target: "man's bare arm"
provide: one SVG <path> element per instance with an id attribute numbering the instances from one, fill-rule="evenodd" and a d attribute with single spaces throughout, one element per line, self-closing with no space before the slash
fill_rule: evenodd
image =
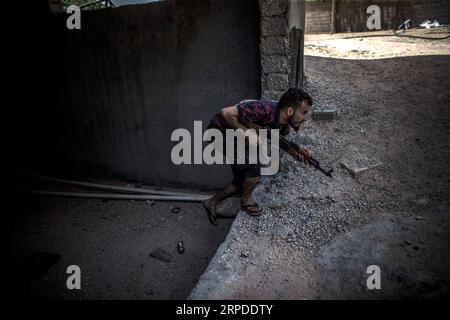
<path id="1" fill-rule="evenodd" d="M 237 106 L 231 106 L 229 107 L 223 108 L 221 111 L 221 115 L 233 129 L 241 129 L 245 131 L 248 129 L 245 125 L 239 122 Z"/>
<path id="2" fill-rule="evenodd" d="M 245 132 L 249 129 L 249 125 L 248 127 L 239 121 L 237 106 L 231 106 L 229 107 L 223 108 L 220 113 L 221 115 L 233 129 L 241 129 Z M 259 138 L 256 132 L 255 132 L 254 136 L 253 134 L 249 135 L 249 139 L 250 143 L 255 144 L 259 143 Z"/>

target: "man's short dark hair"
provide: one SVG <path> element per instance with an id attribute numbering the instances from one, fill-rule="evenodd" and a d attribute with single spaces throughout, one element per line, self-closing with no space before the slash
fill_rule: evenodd
<path id="1" fill-rule="evenodd" d="M 305 100 L 310 107 L 313 103 L 312 98 L 308 93 L 299 88 L 290 88 L 283 94 L 278 103 L 281 110 L 289 106 L 293 106 L 294 107 L 299 106 Z"/>

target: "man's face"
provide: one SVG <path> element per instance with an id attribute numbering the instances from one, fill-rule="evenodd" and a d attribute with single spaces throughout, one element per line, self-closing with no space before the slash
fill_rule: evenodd
<path id="1" fill-rule="evenodd" d="M 296 108 L 292 106 L 289 106 L 287 110 L 288 118 L 288 122 L 291 127 L 297 132 L 300 126 L 306 119 L 308 114 L 309 114 L 311 107 L 306 101 L 303 101 L 300 106 L 300 107 L 297 106 Z"/>

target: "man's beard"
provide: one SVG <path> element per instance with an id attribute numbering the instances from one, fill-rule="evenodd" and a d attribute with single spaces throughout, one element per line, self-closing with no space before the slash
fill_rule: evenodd
<path id="1" fill-rule="evenodd" d="M 293 120 L 293 116 L 292 115 L 291 120 L 290 118 L 288 122 L 291 127 L 297 132 L 299 130 L 300 124 L 297 125 Z"/>

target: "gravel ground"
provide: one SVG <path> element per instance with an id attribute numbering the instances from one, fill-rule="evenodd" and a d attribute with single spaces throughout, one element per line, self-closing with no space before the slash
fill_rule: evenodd
<path id="1" fill-rule="evenodd" d="M 448 295 L 450 282 L 447 271 L 450 266 L 448 247 L 450 240 L 449 196 L 450 186 L 448 161 L 450 153 L 450 93 L 450 41 L 430 41 L 395 38 L 392 43 L 370 46 L 371 54 L 364 57 L 345 59 L 345 51 L 333 56 L 335 49 L 322 42 L 329 56 L 306 56 L 306 90 L 310 92 L 315 101 L 314 109 L 336 109 L 337 115 L 334 121 L 308 121 L 291 139 L 309 149 L 325 168 L 335 168 L 333 180 L 302 164 L 298 164 L 285 153 L 282 157 L 282 171 L 274 177 L 264 178 L 253 194 L 265 208 L 264 216 L 254 219 L 241 212 L 232 227 L 232 231 L 192 293 L 190 298 L 272 298 L 276 299 L 325 298 L 439 298 Z M 365 268 L 371 264 L 380 264 L 387 289 L 375 293 L 365 288 Z M 393 49 L 404 43 L 411 47 L 411 42 L 423 52 L 430 49 L 431 55 L 403 56 Z M 334 40 L 344 42 L 349 52 L 360 45 L 361 39 Z M 406 253 L 405 241 L 416 247 L 426 248 L 409 257 Z M 380 165 L 354 176 L 346 169 Z"/>

